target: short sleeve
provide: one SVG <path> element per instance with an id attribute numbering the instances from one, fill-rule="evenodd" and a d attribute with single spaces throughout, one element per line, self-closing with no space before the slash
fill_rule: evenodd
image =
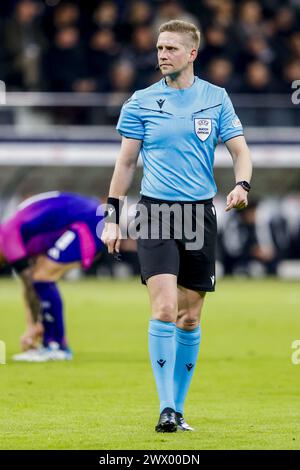
<path id="1" fill-rule="evenodd" d="M 231 138 L 239 136 L 244 134 L 242 125 L 238 117 L 235 112 L 234 108 L 230 99 L 226 91 L 224 90 L 222 105 L 221 116 L 220 114 L 219 133 L 221 138 L 224 143 Z"/>
<path id="2" fill-rule="evenodd" d="M 130 99 L 125 102 L 121 110 L 120 116 L 116 127 L 117 131 L 122 135 L 129 138 L 135 138 L 133 139 L 143 140 L 144 136 L 144 126 L 142 120 L 140 116 L 140 110 L 136 96 L 134 93 Z"/>

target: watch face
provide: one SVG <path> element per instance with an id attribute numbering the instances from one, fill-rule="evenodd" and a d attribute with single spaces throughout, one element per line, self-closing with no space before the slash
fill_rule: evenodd
<path id="1" fill-rule="evenodd" d="M 244 181 L 242 184 L 244 188 L 248 190 L 249 191 L 250 190 L 250 186 L 248 182 Z"/>
<path id="2" fill-rule="evenodd" d="M 246 181 L 241 181 L 236 184 L 242 186 L 243 189 L 247 191 L 250 191 L 251 187 L 249 183 Z"/>

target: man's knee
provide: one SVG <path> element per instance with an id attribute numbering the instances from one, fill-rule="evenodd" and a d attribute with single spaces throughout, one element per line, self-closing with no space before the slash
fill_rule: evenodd
<path id="1" fill-rule="evenodd" d="M 198 311 L 196 315 L 196 313 L 193 313 L 187 312 L 182 315 L 178 317 L 183 328 L 184 329 L 193 329 L 199 326 L 199 315 Z"/>
<path id="2" fill-rule="evenodd" d="M 206 293 L 204 292 L 190 292 L 186 293 L 186 291 L 180 292 L 179 299 L 178 314 L 176 323 L 178 327 L 187 330 L 192 330 L 199 326 L 200 321 L 201 313 L 203 306 Z"/>
<path id="3" fill-rule="evenodd" d="M 154 312 L 153 313 L 153 319 L 159 320 L 165 322 L 175 322 L 177 315 L 177 302 L 174 302 L 170 301 L 168 302 L 164 302 L 159 305 L 156 307 Z"/>
<path id="4" fill-rule="evenodd" d="M 200 306 L 190 308 L 182 309 L 178 312 L 177 322 L 177 326 L 178 326 L 183 329 L 190 330 L 194 329 L 199 326 L 200 320 Z"/>

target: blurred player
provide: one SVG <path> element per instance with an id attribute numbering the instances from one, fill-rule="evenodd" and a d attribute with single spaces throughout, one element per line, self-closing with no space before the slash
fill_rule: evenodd
<path id="1" fill-rule="evenodd" d="M 89 268 L 97 255 L 103 247 L 100 237 L 103 223 L 103 216 L 99 200 L 72 193 L 49 192 L 34 196 L 21 204 L 14 215 L 0 226 L 0 264 L 8 264 L 17 272 L 23 283 L 27 322 L 27 328 L 21 339 L 21 347 L 25 352 L 14 356 L 14 360 L 20 361 L 41 362 L 52 360 L 72 360 L 72 354 L 66 341 L 63 314 L 63 303 L 56 283 L 66 271 L 81 266 L 85 269 Z M 43 348 L 36 347 L 42 337 Z"/>
<path id="2" fill-rule="evenodd" d="M 183 418 L 184 405 L 197 360 L 201 337 L 200 328 L 200 316 L 206 292 L 215 290 L 215 246 L 217 231 L 215 210 L 212 200 L 217 190 L 213 173 L 215 147 L 220 136 L 232 156 L 236 183 L 227 198 L 227 210 L 246 207 L 252 168 L 249 151 L 243 136 L 243 129 L 226 91 L 194 76 L 193 64 L 197 56 L 201 34 L 194 25 L 181 21 L 171 21 L 161 26 L 157 44 L 159 67 L 164 78 L 147 89 L 137 91 L 123 106 L 117 128 L 123 137 L 121 148 L 110 187 L 108 202 L 112 207 L 112 214 L 117 225 L 120 199 L 124 197 L 132 181 L 140 151 L 144 165 L 140 205 L 148 215 L 140 221 L 140 226 L 151 232 L 154 224 L 161 222 L 152 216 L 153 211 L 176 203 L 183 211 L 187 208 L 192 215 L 189 221 L 180 222 L 180 227 L 170 224 L 173 231 L 177 228 L 185 229 L 187 222 L 193 225 L 200 212 L 204 238 L 202 249 L 189 249 L 185 237 L 151 237 L 138 239 L 138 251 L 143 282 L 147 284 L 151 304 L 152 316 L 149 327 L 149 346 L 150 358 L 160 401 L 160 414 L 156 432 L 173 432 L 179 429 L 187 431 L 193 430 Z M 115 223 L 106 223 L 102 238 L 111 253 L 119 251 L 120 233 Z"/>

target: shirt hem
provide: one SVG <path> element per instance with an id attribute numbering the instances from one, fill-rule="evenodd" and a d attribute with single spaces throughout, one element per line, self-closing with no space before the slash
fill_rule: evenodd
<path id="1" fill-rule="evenodd" d="M 140 192 L 141 196 L 147 198 L 162 202 L 171 203 L 194 203 L 213 200 L 212 199 L 216 196 L 216 192 L 213 193 L 202 198 L 188 199 L 182 199 L 178 197 L 174 199 L 166 198 L 167 197 L 162 197 L 159 195 L 154 196 L 149 194 L 146 194 L 142 192 Z"/>
<path id="2" fill-rule="evenodd" d="M 233 138 L 240 136 L 244 136 L 244 133 L 238 133 L 240 134 L 235 134 L 225 138 L 225 140 L 222 140 L 223 142 L 224 143 L 228 142 L 227 141 L 232 139 Z"/>

